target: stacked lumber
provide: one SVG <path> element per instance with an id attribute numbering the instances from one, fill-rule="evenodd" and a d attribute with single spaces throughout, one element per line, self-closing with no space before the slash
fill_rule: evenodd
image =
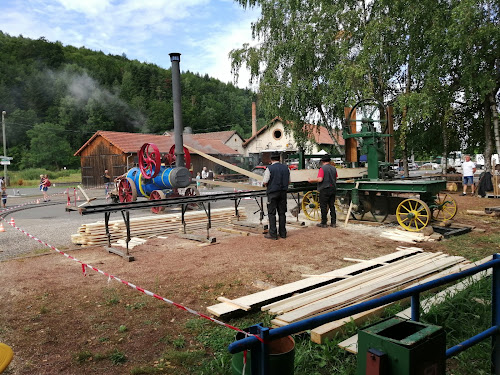
<path id="1" fill-rule="evenodd" d="M 405 248 L 399 247 L 397 252 L 386 255 L 373 259 L 371 263 L 366 262 L 353 265 L 312 277 L 309 277 L 298 281 L 273 288 L 235 299 L 232 301 L 238 305 L 249 306 L 253 309 L 258 308 L 264 305 L 290 296 L 296 293 L 302 292 L 328 284 L 330 284 L 346 278 L 352 277 L 358 273 L 368 270 L 374 266 L 373 262 L 386 263 L 396 261 L 407 257 L 411 257 L 423 251 L 422 249 L 414 247 Z M 207 309 L 210 313 L 219 317 L 226 317 L 237 312 L 242 312 L 236 307 L 225 303 L 221 303 L 207 307 Z"/>
<path id="2" fill-rule="evenodd" d="M 130 227 L 131 235 L 140 238 L 145 239 L 160 235 L 180 233 L 183 229 L 181 212 L 162 215 L 155 215 L 133 218 L 130 219 Z M 107 244 L 107 239 L 104 220 L 98 222 L 81 225 L 77 233 L 71 236 L 72 242 L 76 244 L 80 244 L 84 246 L 101 245 Z M 193 211 L 185 213 L 186 230 L 191 231 L 195 231 L 206 230 L 208 222 L 207 216 L 204 211 Z M 212 227 L 220 225 L 226 225 L 232 222 L 235 218 L 234 209 L 231 208 L 211 209 L 211 219 Z M 126 238 L 126 226 L 123 220 L 110 221 L 108 226 L 111 236 L 111 240 L 115 241 Z M 240 219 L 246 219 L 246 214 L 243 206 L 239 210 Z"/>
<path id="3" fill-rule="evenodd" d="M 408 243 L 416 243 L 428 241 L 434 241 L 439 240 L 439 236 L 434 236 L 430 235 L 428 236 L 421 232 L 411 232 L 400 229 L 394 229 L 390 230 L 383 231 L 380 235 L 380 237 L 387 238 L 396 241 Z"/>
<path id="4" fill-rule="evenodd" d="M 474 275 L 465 279 L 458 283 L 432 296 L 425 299 L 420 302 L 421 309 L 423 314 L 428 313 L 432 307 L 441 304 L 451 297 L 471 286 L 471 285 L 492 274 L 492 270 L 488 268 L 488 270 Z M 449 274 L 462 271 L 487 262 L 491 260 L 493 256 L 489 256 L 475 263 L 468 263 L 453 272 L 444 272 L 424 280 L 421 283 L 427 282 Z M 339 347 L 354 354 L 357 354 L 358 335 L 356 334 L 349 338 L 338 344 Z M 411 319 L 411 308 L 408 308 L 396 314 L 396 316 L 405 319 Z M 366 318 L 376 316 L 374 313 L 366 314 L 369 312 L 363 312 Z M 311 331 L 311 339 L 315 342 L 321 343 L 318 338 L 314 339 Z M 388 305 L 386 305 L 372 310 L 385 309 Z M 360 318 L 354 322 L 359 325 L 361 323 Z M 408 287 L 410 287 L 420 284 L 418 283 Z M 347 324 L 349 318 L 345 318 Z"/>
<path id="5" fill-rule="evenodd" d="M 370 299 L 388 294 L 402 287 L 406 284 L 464 261 L 463 257 L 450 256 L 440 253 L 421 253 L 406 259 L 402 259 L 364 272 L 353 277 L 341 280 L 331 285 L 326 286 L 262 307 L 262 310 L 266 310 L 273 315 L 280 314 L 271 322 L 276 326 L 282 326 L 335 310 Z"/>
<path id="6" fill-rule="evenodd" d="M 276 316 L 272 321 L 273 326 L 282 326 L 378 297 L 450 274 L 455 273 L 473 266 L 462 257 L 448 255 L 440 253 L 427 253 L 416 247 L 404 247 L 400 246 L 396 252 L 370 260 L 350 259 L 358 263 L 356 264 L 319 275 L 302 275 L 310 277 L 301 280 L 224 302 L 207 308 L 210 313 L 220 317 L 224 317 L 236 312 L 244 312 L 240 305 L 253 309 L 260 307 L 264 311 Z M 336 322 L 332 322 L 311 331 L 311 338 L 314 342 L 321 343 L 327 338 L 331 337 L 351 319 L 361 322 L 377 314 L 381 314 L 386 305 Z"/>

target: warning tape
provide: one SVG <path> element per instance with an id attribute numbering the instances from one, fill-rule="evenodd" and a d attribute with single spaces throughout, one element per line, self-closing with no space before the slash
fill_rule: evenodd
<path id="1" fill-rule="evenodd" d="M 30 238 L 66 257 L 81 264 L 83 274 L 86 276 L 86 269 L 89 268 L 103 275 L 108 277 L 108 281 L 114 279 L 142 293 L 167 303 L 192 314 L 228 328 L 244 334 L 247 336 L 255 336 L 259 341 L 264 342 L 263 339 L 256 335 L 251 334 L 241 329 L 196 311 L 159 295 L 150 291 L 135 285 L 127 281 L 99 269 L 89 264 L 85 263 L 74 257 L 62 251 L 27 232 L 21 228 L 15 225 L 14 220 L 8 221 L 0 216 L 0 220 L 2 220 Z M 29 204 L 28 203 L 15 207 L 20 207 Z"/>

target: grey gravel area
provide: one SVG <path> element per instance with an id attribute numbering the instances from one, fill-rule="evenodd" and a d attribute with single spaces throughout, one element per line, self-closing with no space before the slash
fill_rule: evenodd
<path id="1" fill-rule="evenodd" d="M 6 232 L 0 233 L 0 261 L 22 256 L 39 253 L 48 250 L 47 246 L 40 243 L 14 228 L 7 223 L 10 219 L 14 218 L 16 226 L 45 242 L 61 250 L 81 248 L 71 242 L 71 235 L 77 232 L 79 227 L 85 223 L 91 223 L 104 220 L 104 214 L 87 215 L 83 216 L 76 212 L 66 212 L 67 197 L 63 194 L 67 188 L 56 187 L 49 190 L 50 200 L 46 205 L 43 201 L 42 195 L 38 189 L 19 189 L 19 195 L 13 195 L 13 190 L 9 189 L 9 195 L 7 203 L 7 209 L 13 207 L 39 199 L 41 203 L 28 205 L 29 208 L 10 213 L 0 209 L 0 213 L 6 217 L 2 222 Z M 241 205 L 247 207 L 246 212 L 250 221 L 258 222 L 258 214 L 253 213 L 259 209 L 254 200 L 242 200 Z M 86 190 L 89 197 L 96 197 L 94 204 L 106 204 L 104 189 Z M 234 207 L 234 201 L 229 201 L 212 202 L 212 208 L 227 207 Z M 130 210 L 130 217 L 137 217 L 151 215 L 150 210 Z M 122 215 L 118 212 L 111 215 L 111 220 L 121 219 Z M 200 192 L 204 194 L 217 193 L 219 189 Z M 79 192 L 80 199 L 84 198 Z M 76 203 L 81 204 L 82 200 Z M 70 192 L 74 192 L 71 187 Z"/>

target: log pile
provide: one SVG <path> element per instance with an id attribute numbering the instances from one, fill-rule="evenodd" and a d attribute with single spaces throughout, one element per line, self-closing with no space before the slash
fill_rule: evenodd
<path id="1" fill-rule="evenodd" d="M 181 212 L 162 215 L 155 215 L 133 218 L 130 219 L 130 230 L 132 236 L 144 239 L 151 238 L 160 235 L 175 234 L 183 231 Z M 84 246 L 103 245 L 107 244 L 107 240 L 104 221 L 99 221 L 94 223 L 82 224 L 78 230 L 78 233 L 71 235 L 72 242 Z M 193 211 L 185 213 L 186 231 L 195 232 L 206 230 L 208 222 L 207 216 L 204 211 Z M 235 219 L 234 210 L 231 208 L 211 209 L 211 219 L 212 227 L 229 224 Z M 112 241 L 126 238 L 126 227 L 123 220 L 109 221 L 109 229 Z M 247 218 L 244 207 L 239 208 L 240 221 Z"/>
<path id="2" fill-rule="evenodd" d="M 412 247 L 399 247 L 397 252 L 373 259 L 364 261 L 356 260 L 357 264 L 319 275 L 306 275 L 311 277 L 264 291 L 232 300 L 233 304 L 223 303 L 207 307 L 210 313 L 219 316 L 226 316 L 237 311 L 242 312 L 234 305 L 241 305 L 248 306 L 254 309 L 259 307 L 275 317 L 272 321 L 273 326 L 283 326 L 328 312 L 371 299 L 379 297 L 420 282 L 425 278 L 435 278 L 458 271 L 467 266 L 466 260 L 462 257 L 452 256 L 440 253 L 427 253 L 418 248 Z M 311 332 L 312 340 L 319 343 L 332 336 L 345 322 L 333 322 L 317 328 Z M 359 313 L 360 317 L 368 313 Z"/>

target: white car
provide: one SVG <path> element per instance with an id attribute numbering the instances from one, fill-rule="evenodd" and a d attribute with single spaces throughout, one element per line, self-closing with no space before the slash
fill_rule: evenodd
<path id="1" fill-rule="evenodd" d="M 429 169 L 436 170 L 440 168 L 439 164 L 435 163 L 426 163 L 421 166 L 422 169 Z"/>

